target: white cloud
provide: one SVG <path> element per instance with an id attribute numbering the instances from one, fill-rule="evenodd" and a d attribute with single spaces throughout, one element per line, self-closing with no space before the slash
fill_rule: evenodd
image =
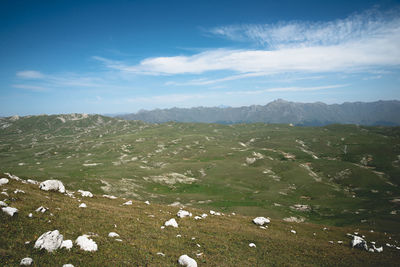
<path id="1" fill-rule="evenodd" d="M 16 73 L 17 77 L 25 79 L 40 79 L 46 77 L 43 74 L 37 71 L 31 70 L 26 70 L 24 71 L 20 71 Z"/>
<path id="2" fill-rule="evenodd" d="M 380 12 L 375 9 L 371 9 L 358 14 L 354 14 L 344 19 L 339 19 L 331 21 L 314 22 L 300 21 L 283 21 L 273 24 L 257 24 L 231 25 L 212 28 L 209 32 L 215 35 L 234 40 L 249 41 L 268 47 L 271 49 L 277 49 L 285 47 L 295 47 L 336 45 L 351 41 L 358 40 L 373 36 L 379 36 L 389 34 L 400 26 L 399 9 L 395 9 L 388 12 Z"/>
<path id="3" fill-rule="evenodd" d="M 292 87 L 274 88 L 266 89 L 267 92 L 290 92 L 309 91 L 314 91 L 328 89 L 339 88 L 346 87 L 349 85 L 347 84 L 339 84 L 337 85 L 320 86 L 312 87 Z"/>
<path id="4" fill-rule="evenodd" d="M 19 84 L 14 84 L 13 87 L 23 89 L 38 91 L 47 91 L 51 88 L 96 88 L 108 86 L 112 86 L 116 87 L 118 86 L 113 85 L 111 77 L 107 77 L 104 73 L 97 74 L 83 73 L 85 74 L 70 73 L 44 74 L 38 71 L 30 70 L 28 71 L 21 71 L 16 73 L 16 77 L 20 78 Z"/>
<path id="5" fill-rule="evenodd" d="M 128 64 L 99 57 L 93 57 L 104 63 L 108 68 L 128 73 L 156 75 L 199 74 L 212 71 L 232 71 L 234 75 L 223 79 L 191 81 L 193 85 L 203 85 L 217 82 L 244 78 L 250 75 L 259 76 L 278 73 L 301 72 L 313 73 L 363 71 L 385 67 L 400 66 L 400 17 L 392 14 L 383 14 L 370 11 L 357 15 L 353 15 L 346 19 L 333 21 L 308 23 L 304 22 L 283 22 L 271 25 L 250 25 L 218 27 L 212 30 L 213 33 L 232 39 L 248 39 L 267 45 L 262 49 L 222 49 L 210 50 L 192 55 L 181 55 L 166 57 L 147 58 L 135 65 Z"/>
<path id="6" fill-rule="evenodd" d="M 41 92 L 49 91 L 49 88 L 48 88 L 41 86 L 32 85 L 18 84 L 13 84 L 12 86 L 15 88 L 24 89 L 32 91 Z"/>
<path id="7" fill-rule="evenodd" d="M 400 65 L 400 50 L 398 46 L 400 42 L 400 27 L 397 31 L 380 38 L 370 38 L 339 45 L 325 46 L 318 46 L 294 48 L 288 48 L 270 51 L 266 50 L 213 50 L 190 56 L 182 56 L 150 58 L 144 60 L 138 65 L 121 67 L 112 66 L 112 68 L 127 72 L 158 75 L 195 74 L 199 74 L 210 71 L 218 71 L 227 70 L 242 73 L 262 73 L 269 74 L 298 71 L 305 72 L 329 72 L 344 71 L 365 70 L 369 68 L 378 67 L 396 66 Z"/>
<path id="8" fill-rule="evenodd" d="M 346 87 L 349 85 L 347 84 L 336 84 L 334 85 L 315 86 L 313 87 L 277 87 L 258 90 L 237 91 L 234 91 L 226 92 L 226 94 L 231 95 L 251 95 L 262 94 L 270 92 L 293 92 L 312 91 L 316 91 L 321 90 L 339 88 Z"/>

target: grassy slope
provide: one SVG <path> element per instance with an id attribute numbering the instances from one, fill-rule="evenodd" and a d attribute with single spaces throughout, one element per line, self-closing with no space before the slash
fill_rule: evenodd
<path id="1" fill-rule="evenodd" d="M 267 213 L 276 218 L 291 216 L 301 216 L 312 222 L 339 226 L 360 224 L 361 220 L 366 220 L 364 225 L 386 231 L 399 230 L 400 208 L 390 200 L 400 196 L 400 164 L 398 158 L 400 154 L 400 127 L 360 127 L 349 125 L 335 125 L 324 127 L 290 127 L 286 125 L 246 124 L 231 125 L 170 123 L 158 125 L 150 125 L 139 122 L 125 121 L 95 115 L 79 120 L 69 120 L 67 115 L 62 115 L 67 119 L 65 123 L 55 116 L 37 116 L 11 121 L 4 119 L 10 126 L 0 130 L 0 170 L 14 173 L 21 177 L 34 177 L 39 180 L 57 178 L 65 182 L 73 189 L 85 189 L 98 193 L 106 192 L 113 194 L 161 203 L 171 203 L 176 201 L 199 208 L 214 208 L 228 213 L 233 211 L 248 215 Z M 161 175 L 172 172 L 183 174 L 197 179 L 196 183 L 168 185 L 143 179 L 155 175 Z M 307 204 L 313 209 L 309 212 L 301 212 L 289 208 L 295 204 Z M 247 157 L 252 157 L 254 151 L 265 157 L 249 165 L 244 165 Z M 321 181 L 317 182 L 301 164 L 308 164 Z M 315 159 L 301 149 L 301 145 L 296 140 L 304 142 L 306 150 L 313 152 L 320 159 Z M 263 173 L 266 169 L 271 170 L 279 177 L 279 182 L 270 175 Z M 295 155 L 295 160 L 284 159 L 283 152 Z M 371 156 L 367 166 L 361 166 L 360 161 Z M 83 166 L 94 163 L 101 163 L 95 166 Z M 397 215 L 389 214 L 397 209 Z M 239 142 L 246 143 L 245 148 Z M 201 170 L 205 172 L 205 176 L 201 175 Z"/>
<path id="2" fill-rule="evenodd" d="M 209 216 L 204 220 L 197 221 L 192 218 L 176 219 L 178 208 L 155 204 L 147 205 L 139 201 L 134 201 L 132 206 L 121 206 L 123 199 L 110 200 L 97 195 L 93 198 L 80 198 L 74 199 L 59 193 L 40 191 L 37 186 L 25 184 L 12 180 L 9 184 L 2 186 L 1 190 L 6 189 L 9 194 L 8 204 L 19 209 L 18 215 L 12 217 L 0 212 L 0 266 L 17 266 L 21 259 L 28 256 L 33 258 L 36 266 L 60 266 L 69 262 L 77 266 L 177 266 L 177 260 L 180 255 L 187 254 L 197 260 L 199 266 L 357 266 L 365 265 L 372 266 L 397 266 L 400 259 L 400 250 L 384 247 L 383 253 L 372 253 L 350 248 L 346 233 L 356 231 L 365 235 L 368 241 L 376 241 L 378 246 L 388 243 L 399 245 L 400 235 L 395 233 L 369 232 L 370 228 L 330 227 L 324 231 L 322 225 L 303 223 L 289 223 L 274 219 L 267 230 L 260 229 L 251 222 L 252 217 L 236 215 Z M 93 253 L 81 251 L 75 244 L 71 251 L 59 250 L 53 253 L 33 249 L 34 242 L 43 232 L 59 229 L 66 239 L 76 240 L 77 236 L 91 232 L 97 234 L 93 237 L 100 249 Z M 179 228 L 160 229 L 161 224 L 174 216 L 179 224 Z M 112 231 L 119 233 L 123 242 L 119 242 L 106 236 Z M 49 211 L 43 214 L 33 211 L 40 206 L 48 207 Z M 78 208 L 79 199 L 88 205 L 86 209 Z M 189 208 L 194 215 L 200 214 L 205 211 Z M 254 242 L 258 248 L 248 248 L 249 242 Z M 11 193 L 17 188 L 27 193 Z M 337 240 L 344 240 L 344 245 L 337 244 Z M 165 253 L 165 257 L 159 256 L 157 252 Z M 27 216 L 30 212 L 34 214 L 32 219 Z M 295 229 L 297 234 L 290 233 L 290 229 Z M 198 258 L 195 253 L 204 253 Z M 268 212 L 259 215 L 269 216 Z M 30 240 L 30 244 L 23 244 Z M 330 240 L 336 243 L 331 245 Z M 182 237 L 176 237 L 179 233 Z"/>

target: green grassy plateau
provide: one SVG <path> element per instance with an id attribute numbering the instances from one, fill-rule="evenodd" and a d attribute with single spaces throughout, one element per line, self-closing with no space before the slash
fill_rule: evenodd
<path id="1" fill-rule="evenodd" d="M 39 180 L 57 179 L 62 181 L 69 190 L 88 190 L 98 195 L 94 199 L 85 200 L 88 209 L 79 209 L 77 201 L 61 194 L 38 191 L 37 186 L 21 184 L 15 181 L 0 188 L 17 188 L 25 190 L 27 194 L 17 194 L 11 204 L 21 210 L 17 218 L 1 214 L 0 257 L 7 265 L 13 265 L 25 255 L 40 260 L 41 264 L 56 266 L 71 261 L 75 266 L 100 265 L 118 266 L 131 265 L 175 266 L 178 255 L 187 254 L 195 258 L 200 265 L 215 266 L 316 265 L 395 265 L 399 260 L 400 250 L 385 247 L 383 253 L 371 253 L 349 248 L 348 232 L 359 231 L 378 244 L 393 243 L 400 231 L 400 127 L 368 127 L 352 125 L 332 125 L 324 127 L 304 127 L 270 124 L 245 124 L 227 125 L 192 123 L 180 123 L 148 124 L 136 121 L 128 121 L 96 115 L 69 114 L 63 115 L 0 118 L 0 172 L 9 172 L 22 178 Z M 99 252 L 85 254 L 74 247 L 71 252 L 61 251 L 51 254 L 36 251 L 24 242 L 56 228 L 69 240 L 89 232 L 98 233 Z M 159 229 L 164 221 L 175 216 L 178 208 L 166 206 L 174 202 L 183 205 L 195 214 L 210 210 L 222 211 L 226 216 L 208 218 L 202 221 L 179 219 L 179 229 Z M 255 215 L 273 218 L 268 230 L 262 230 L 250 222 Z M 53 218 L 47 213 L 29 219 L 26 214 L 45 204 L 50 208 Z M 113 230 L 119 233 L 124 242 L 115 242 L 106 236 Z M 121 206 L 122 198 L 134 199 L 134 206 Z M 101 194 L 118 195 L 119 200 L 104 199 Z M 291 216 L 303 223 L 291 223 L 282 221 Z M 258 248 L 248 248 L 249 242 L 254 242 Z M 290 233 L 291 226 L 298 231 L 296 235 Z M 141 202 L 148 199 L 152 204 L 148 206 Z M 195 254 L 197 250 L 204 254 L 198 258 Z M 166 257 L 158 256 L 157 252 L 164 252 Z M 336 244 L 340 240 L 344 241 L 343 245 Z M 175 238 L 179 232 L 183 238 Z M 239 215 L 228 217 L 233 212 Z"/>

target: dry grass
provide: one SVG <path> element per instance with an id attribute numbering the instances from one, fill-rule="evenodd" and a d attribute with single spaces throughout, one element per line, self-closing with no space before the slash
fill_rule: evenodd
<path id="1" fill-rule="evenodd" d="M 400 259 L 400 250 L 384 247 L 383 253 L 372 253 L 350 248 L 346 233 L 357 229 L 332 227 L 325 231 L 322 225 L 289 223 L 273 219 L 268 229 L 261 229 L 251 222 L 251 217 L 237 215 L 213 216 L 209 215 L 206 219 L 197 221 L 192 218 L 179 219 L 175 216 L 179 208 L 153 204 L 147 205 L 143 202 L 134 200 L 132 206 L 121 206 L 125 199 L 112 200 L 98 196 L 91 198 L 83 198 L 76 194 L 76 200 L 60 193 L 40 191 L 37 186 L 25 184 L 12 180 L 9 184 L 2 186 L 0 190 L 8 189 L 8 204 L 19 209 L 18 215 L 11 217 L 4 213 L 0 214 L 0 266 L 17 266 L 21 259 L 27 256 L 33 258 L 35 266 L 60 266 L 69 262 L 77 266 L 177 266 L 177 258 L 184 253 L 196 259 L 200 266 L 356 266 L 397 266 Z M 61 250 L 51 253 L 34 249 L 34 242 L 43 232 L 59 229 L 66 239 L 74 240 L 81 234 L 95 233 L 93 237 L 100 249 L 92 253 L 81 251 L 75 244 L 71 251 Z M 395 244 L 396 240 L 400 240 L 400 236 L 376 232 L 372 233 L 367 229 L 359 229 L 358 233 L 366 235 L 367 241 L 376 241 L 378 246 L 388 243 Z M 176 218 L 179 228 L 160 228 L 167 219 Z M 123 241 L 119 242 L 108 236 L 108 232 L 117 232 Z M 33 211 L 40 206 L 48 207 L 49 211 L 43 214 Z M 194 216 L 202 214 L 203 210 L 187 208 Z M 79 199 L 88 205 L 86 209 L 79 208 Z M 25 194 L 12 192 L 17 188 L 24 190 Z M 248 245 L 252 241 L 257 247 L 252 249 Z M 164 253 L 165 257 L 157 255 L 157 251 Z M 343 245 L 337 244 L 338 239 L 344 241 Z M 290 229 L 295 229 L 297 234 L 290 233 Z M 26 216 L 32 212 L 33 218 Z M 335 244 L 328 243 L 331 239 Z M 195 255 L 202 252 L 201 256 Z"/>

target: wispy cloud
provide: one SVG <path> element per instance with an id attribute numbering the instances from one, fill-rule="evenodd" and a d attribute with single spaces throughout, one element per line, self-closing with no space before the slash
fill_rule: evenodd
<path id="1" fill-rule="evenodd" d="M 336 84 L 334 85 L 315 86 L 313 87 L 279 87 L 269 88 L 258 90 L 237 91 L 232 91 L 226 92 L 226 94 L 231 95 L 253 95 L 262 94 L 270 92 L 297 92 L 312 91 L 316 91 L 328 89 L 341 88 L 349 86 L 348 84 Z"/>
<path id="2" fill-rule="evenodd" d="M 363 71 L 385 67 L 400 66 L 400 16 L 370 11 L 340 20 L 325 22 L 285 22 L 269 25 L 248 25 L 217 27 L 210 31 L 214 34 L 232 39 L 244 38 L 266 45 L 261 49 L 219 49 L 206 51 L 192 55 L 180 55 L 176 56 L 147 58 L 135 65 L 98 57 L 94 57 L 111 69 L 129 73 L 155 75 L 200 74 L 212 71 L 231 71 L 239 75 L 226 78 L 230 80 L 244 78 L 250 75 L 258 76 L 289 72 L 306 72 L 310 73 Z M 205 81 L 198 80 L 198 84 L 209 84 L 221 81 L 221 79 Z"/>
<path id="3" fill-rule="evenodd" d="M 22 84 L 13 84 L 12 87 L 22 89 L 24 89 L 37 92 L 45 92 L 50 90 L 51 89 L 41 86 L 30 85 Z"/>
<path id="4" fill-rule="evenodd" d="M 337 45 L 374 36 L 378 37 L 398 30 L 400 23 L 399 8 L 386 12 L 381 12 L 376 9 L 371 9 L 358 14 L 354 14 L 344 19 L 339 19 L 331 21 L 319 22 L 295 21 L 283 21 L 272 24 L 249 24 L 221 26 L 210 29 L 209 33 L 221 37 L 239 41 L 250 41 L 269 48 L 270 49 L 278 49 L 288 47 L 300 47 Z"/>
<path id="5" fill-rule="evenodd" d="M 45 77 L 41 72 L 32 70 L 26 70 L 24 71 L 20 71 L 16 73 L 16 76 L 23 79 L 40 79 Z"/>
<path id="6" fill-rule="evenodd" d="M 30 70 L 28 71 L 20 71 L 16 73 L 16 77 L 19 78 L 19 83 L 12 85 L 15 88 L 24 89 L 41 92 L 50 91 L 50 89 L 63 88 L 92 88 L 103 87 L 107 85 L 112 85 L 105 78 L 98 74 L 83 74 L 69 73 L 47 74 L 34 70 Z"/>

